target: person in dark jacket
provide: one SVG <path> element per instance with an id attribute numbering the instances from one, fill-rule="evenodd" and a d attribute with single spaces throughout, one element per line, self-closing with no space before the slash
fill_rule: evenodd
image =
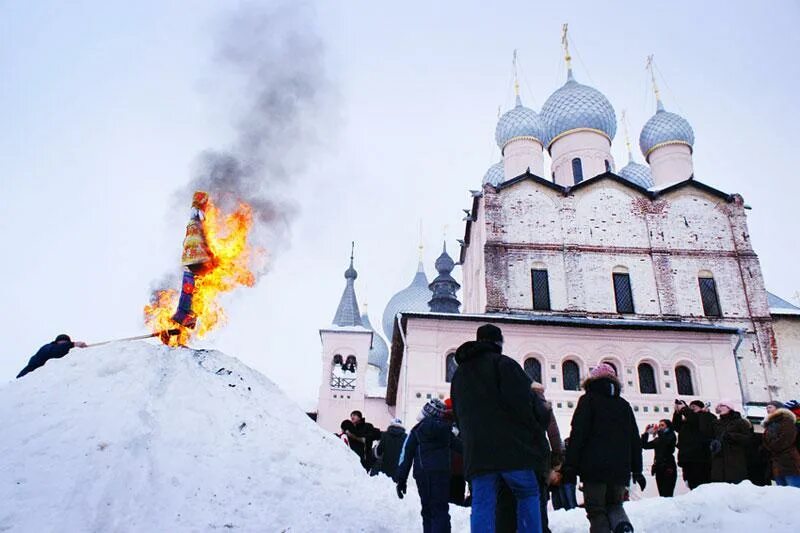
<path id="1" fill-rule="evenodd" d="M 389 425 L 386 431 L 382 432 L 379 442 L 376 449 L 379 458 L 373 468 L 381 472 L 394 479 L 400 457 L 407 435 L 400 419 L 393 419 Z"/>
<path id="2" fill-rule="evenodd" d="M 407 491 L 407 479 L 413 463 L 413 475 L 416 482 L 421 502 L 424 533 L 443 533 L 450 532 L 449 500 L 450 488 L 451 450 L 461 451 L 461 443 L 452 431 L 452 422 L 448 420 L 444 403 L 440 400 L 433 398 L 424 405 L 417 424 L 409 433 L 403 446 L 395 476 L 397 494 L 402 499 Z"/>
<path id="3" fill-rule="evenodd" d="M 711 454 L 709 446 L 714 437 L 714 422 L 717 418 L 707 410 L 706 406 L 702 401 L 696 400 L 687 405 L 684 401 L 676 399 L 672 423 L 673 430 L 678 433 L 678 465 L 682 468 L 683 478 L 691 490 L 710 481 Z"/>
<path id="4" fill-rule="evenodd" d="M 764 427 L 763 445 L 770 454 L 773 478 L 778 486 L 790 486 L 800 488 L 800 454 L 795 445 L 795 440 L 797 435 L 796 422 L 796 417 L 790 410 L 785 408 L 778 402 L 771 402 L 767 407 L 767 416 L 762 423 Z"/>
<path id="5" fill-rule="evenodd" d="M 375 428 L 371 423 L 366 422 L 361 411 L 355 410 L 350 414 L 350 419 L 353 424 L 353 429 L 346 432 L 351 449 L 360 456 L 361 464 L 368 473 L 376 460 L 372 454 L 372 445 L 374 441 L 380 439 L 380 431 Z"/>
<path id="6" fill-rule="evenodd" d="M 86 348 L 86 343 L 79 341 L 72 341 L 68 335 L 64 334 L 59 334 L 54 341 L 43 346 L 31 357 L 28 363 L 20 372 L 16 377 L 18 379 L 35 370 L 43 366 L 48 360 L 52 359 L 63 358 L 73 347 Z"/>
<path id="7" fill-rule="evenodd" d="M 487 324 L 477 329 L 477 340 L 460 345 L 456 353 L 457 368 L 452 378 L 451 395 L 456 420 L 464 446 L 465 478 L 471 482 L 472 496 L 471 529 L 475 531 L 494 531 L 498 486 L 501 481 L 508 485 L 517 502 L 517 528 L 520 533 L 541 531 L 539 508 L 539 489 L 536 472 L 542 470 L 549 452 L 543 430 L 548 421 L 545 406 L 530 391 L 531 381 L 517 362 L 502 354 L 503 339 L 501 330 L 493 325 Z"/>
<path id="8" fill-rule="evenodd" d="M 677 439 L 669 420 L 663 419 L 656 425 L 648 425 L 645 432 L 641 438 L 643 449 L 654 449 L 654 461 L 651 472 L 655 476 L 659 495 L 663 497 L 672 497 L 677 479 L 677 467 L 674 455 Z M 649 440 L 650 435 L 654 436 L 653 440 Z"/>
<path id="9" fill-rule="evenodd" d="M 565 479 L 574 481 L 576 475 L 580 476 L 583 484 L 585 506 L 591 533 L 621 533 L 632 532 L 633 528 L 623 508 L 624 495 L 632 475 L 643 491 L 647 483 L 642 473 L 642 451 L 640 437 L 633 411 L 628 402 L 620 397 L 621 386 L 613 367 L 605 363 L 601 363 L 592 370 L 583 386 L 586 392 L 579 400 L 573 415 L 570 440 L 563 469 Z"/>
<path id="10" fill-rule="evenodd" d="M 742 418 L 739 412 L 734 410 L 734 403 L 728 400 L 721 400 L 715 409 L 719 417 L 714 424 L 714 438 L 710 445 L 712 458 L 711 467 L 711 482 L 720 482 L 738 483 L 747 478 L 747 449 L 749 442 L 752 425 L 747 420 Z"/>

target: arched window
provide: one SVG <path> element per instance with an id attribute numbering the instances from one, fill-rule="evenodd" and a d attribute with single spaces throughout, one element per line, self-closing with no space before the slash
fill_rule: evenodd
<path id="1" fill-rule="evenodd" d="M 675 372 L 677 385 L 677 390 L 679 395 L 693 396 L 695 393 L 692 378 L 691 371 L 687 366 L 680 365 L 675 368 Z"/>
<path id="2" fill-rule="evenodd" d="M 526 373 L 531 380 L 538 383 L 542 384 L 542 373 L 541 364 L 539 360 L 533 357 L 530 357 L 524 361 L 523 367 Z"/>
<path id="3" fill-rule="evenodd" d="M 605 168 L 606 172 L 611 172 L 612 169 L 611 166 L 610 162 L 607 158 L 605 161 Z"/>
<path id="4" fill-rule="evenodd" d="M 450 383 L 456 370 L 458 366 L 455 357 L 455 353 L 451 353 L 446 356 L 446 370 L 445 368 L 446 374 L 446 382 Z"/>
<path id="5" fill-rule="evenodd" d="M 643 394 L 656 394 L 657 392 L 654 368 L 648 363 L 641 363 L 638 368 L 639 384 L 640 392 Z"/>
<path id="6" fill-rule="evenodd" d="M 343 364 L 343 369 L 345 372 L 356 373 L 357 367 L 357 359 L 353 354 L 347 357 L 344 366 Z"/>
<path id="7" fill-rule="evenodd" d="M 564 390 L 569 390 L 576 391 L 580 390 L 580 371 L 576 362 L 569 360 L 562 362 L 562 381 Z"/>
<path id="8" fill-rule="evenodd" d="M 571 164 L 572 162 L 572 167 L 574 182 L 576 184 L 580 183 L 583 179 L 583 174 L 582 163 L 580 158 L 573 158 Z"/>

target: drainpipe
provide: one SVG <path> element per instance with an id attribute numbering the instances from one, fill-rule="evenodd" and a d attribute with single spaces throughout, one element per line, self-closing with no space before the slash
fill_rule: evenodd
<path id="1" fill-rule="evenodd" d="M 398 328 L 403 344 L 403 380 L 404 394 L 408 395 L 408 345 L 406 336 L 402 326 L 402 313 L 396 313 L 396 319 Z M 404 405 L 401 419 L 405 422 L 407 419 L 407 409 L 408 401 L 407 396 L 404 396 Z"/>
<path id="2" fill-rule="evenodd" d="M 736 367 L 739 387 L 742 401 L 742 408 L 746 411 L 746 409 L 745 390 L 742 383 L 743 375 L 741 371 L 740 358 L 737 353 L 746 336 L 746 330 L 740 327 L 737 331 L 738 340 L 733 350 L 734 359 Z M 748 415 L 745 411 L 745 416 Z"/>

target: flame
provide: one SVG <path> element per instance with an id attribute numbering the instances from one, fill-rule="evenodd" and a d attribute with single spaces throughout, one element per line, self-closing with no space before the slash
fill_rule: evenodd
<path id="1" fill-rule="evenodd" d="M 219 300 L 220 296 L 239 287 L 252 287 L 255 283 L 255 276 L 251 269 L 252 262 L 261 251 L 248 244 L 248 237 L 252 224 L 252 208 L 241 201 L 235 211 L 226 215 L 209 199 L 205 212 L 204 228 L 206 240 L 214 259 L 211 269 L 195 277 L 195 290 L 192 302 L 192 310 L 197 314 L 197 326 L 194 330 L 178 326 L 172 319 L 178 304 L 179 292 L 174 289 L 165 289 L 156 291 L 151 298 L 151 302 L 144 307 L 145 322 L 152 332 L 160 333 L 170 330 L 179 329 L 178 336 L 161 335 L 162 341 L 170 345 L 185 345 L 192 336 L 203 338 L 208 332 L 226 323 L 227 319 L 225 312 Z"/>

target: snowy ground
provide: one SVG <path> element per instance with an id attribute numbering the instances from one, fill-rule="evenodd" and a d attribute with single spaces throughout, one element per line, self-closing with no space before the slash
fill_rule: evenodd
<path id="1" fill-rule="evenodd" d="M 339 440 L 321 430 L 266 377 L 220 352 L 173 350 L 143 342 L 74 351 L 64 359 L 53 361 L 22 379 L 0 386 L 0 531 L 26 532 L 283 531 L 288 532 L 421 531 L 418 500 L 411 482 L 406 500 L 397 500 L 393 484 L 385 478 L 368 478 L 353 455 Z M 628 508 L 637 531 L 657 532 L 696 531 L 800 531 L 800 489 L 712 486 L 673 500 L 650 499 L 630 504 Z M 554 532 L 586 532 L 588 525 L 581 510 L 552 514 Z M 468 511 L 452 507 L 454 531 L 468 530 Z"/>

